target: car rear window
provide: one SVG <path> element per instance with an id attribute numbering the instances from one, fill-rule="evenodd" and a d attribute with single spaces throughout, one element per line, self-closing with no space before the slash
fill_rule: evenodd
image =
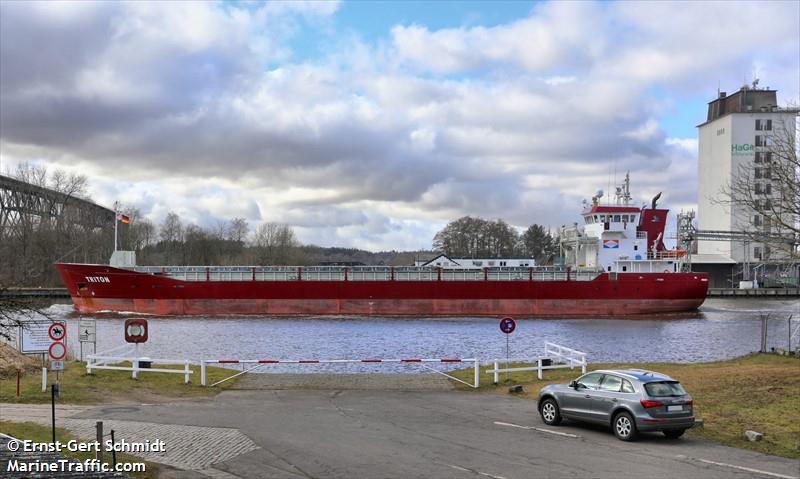
<path id="1" fill-rule="evenodd" d="M 686 395 L 687 393 L 679 382 L 668 382 L 654 382 L 646 383 L 644 386 L 649 396 L 653 397 L 676 396 Z"/>

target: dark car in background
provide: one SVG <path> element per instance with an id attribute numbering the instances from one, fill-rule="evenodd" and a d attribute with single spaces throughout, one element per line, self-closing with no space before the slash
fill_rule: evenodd
<path id="1" fill-rule="evenodd" d="M 636 369 L 622 370 L 597 370 L 583 375 L 567 384 L 548 385 L 539 392 L 538 409 L 543 421 L 549 425 L 557 425 L 564 419 L 608 425 L 619 439 L 626 441 L 634 440 L 639 432 L 660 431 L 669 438 L 678 438 L 688 429 L 694 426 L 693 400 L 678 381 L 668 376 L 655 372 Z"/>

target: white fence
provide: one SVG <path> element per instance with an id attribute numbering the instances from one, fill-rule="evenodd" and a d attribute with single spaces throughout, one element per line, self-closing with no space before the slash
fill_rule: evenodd
<path id="1" fill-rule="evenodd" d="M 214 386 L 231 379 L 264 366 L 279 364 L 337 364 L 366 363 L 371 364 L 394 363 L 417 364 L 428 370 L 474 388 L 479 388 L 480 361 L 474 358 L 436 358 L 432 359 L 414 358 L 407 358 L 403 359 L 344 359 L 322 360 L 313 359 L 309 360 L 281 360 L 267 359 L 255 360 L 247 359 L 243 360 L 233 359 L 201 360 L 201 385 L 206 386 L 206 364 L 254 364 L 254 366 L 214 383 L 210 387 Z M 446 373 L 427 366 L 425 363 L 463 363 L 473 363 L 474 375 L 474 385 Z"/>
<path id="2" fill-rule="evenodd" d="M 499 368 L 501 360 L 496 358 L 493 362 L 493 369 L 489 369 L 484 372 L 489 373 L 493 373 L 493 380 L 494 384 L 499 384 L 499 374 L 502 373 L 526 371 L 537 371 L 537 376 L 539 380 L 543 379 L 543 370 L 568 368 L 573 369 L 577 366 L 580 366 L 583 374 L 587 372 L 587 364 L 586 353 L 562 346 L 549 342 L 545 342 L 545 356 L 533 358 L 520 358 L 508 359 L 507 362 L 526 362 L 535 363 L 537 366 L 509 368 Z M 550 364 L 545 365 L 550 360 Z"/>
<path id="3" fill-rule="evenodd" d="M 190 383 L 190 375 L 194 373 L 190 369 L 190 365 L 195 363 L 185 359 L 153 359 L 145 357 L 141 357 L 138 353 L 138 348 L 133 345 L 127 344 L 96 354 L 87 355 L 86 374 L 92 374 L 92 370 L 97 369 L 131 371 L 133 379 L 137 379 L 140 372 L 148 372 L 184 374 L 184 383 Z M 153 368 L 148 366 L 155 365 L 182 365 L 184 369 Z M 123 362 L 130 362 L 132 366 L 113 366 Z M 142 363 L 146 363 L 148 367 L 141 367 Z"/>

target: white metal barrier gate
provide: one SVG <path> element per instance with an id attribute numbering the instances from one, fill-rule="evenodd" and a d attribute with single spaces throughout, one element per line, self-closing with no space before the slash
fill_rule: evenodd
<path id="1" fill-rule="evenodd" d="M 190 375 L 194 373 L 190 369 L 190 365 L 195 362 L 184 359 L 153 359 L 139 356 L 138 349 L 134 345 L 126 344 L 107 351 L 96 354 L 92 354 L 87 356 L 86 368 L 87 374 L 92 374 L 92 370 L 97 369 L 131 371 L 133 379 L 137 379 L 139 372 L 147 372 L 184 374 L 184 383 L 190 383 Z M 183 369 L 173 369 L 141 367 L 141 363 L 146 363 L 150 364 L 173 365 L 183 365 Z M 112 366 L 122 362 L 130 362 L 132 366 Z"/>
<path id="2" fill-rule="evenodd" d="M 520 358 L 508 359 L 508 362 L 532 362 L 537 366 L 509 368 L 500 368 L 500 359 L 493 360 L 493 369 L 489 369 L 484 372 L 489 373 L 493 373 L 493 380 L 494 384 L 499 384 L 499 374 L 505 372 L 537 371 L 537 376 L 539 380 L 543 379 L 543 371 L 550 369 L 574 368 L 579 365 L 584 375 L 587 370 L 587 364 L 586 353 L 562 346 L 549 342 L 545 342 L 545 356 L 533 358 Z M 545 365 L 546 360 L 557 361 L 563 361 L 563 364 L 553 364 Z"/>
<path id="3" fill-rule="evenodd" d="M 433 359 L 411 358 L 403 359 L 344 359 L 322 360 L 274 360 L 270 359 L 254 360 L 225 359 L 211 360 L 201 360 L 201 385 L 206 386 L 206 364 L 253 364 L 256 365 L 208 386 L 212 387 L 231 379 L 264 366 L 278 364 L 333 364 L 366 363 L 370 364 L 391 363 L 420 364 L 423 368 L 474 388 L 479 388 L 479 360 L 474 358 L 441 358 Z M 469 363 L 473 363 L 474 375 L 474 384 L 465 381 L 426 365 L 426 363 Z"/>

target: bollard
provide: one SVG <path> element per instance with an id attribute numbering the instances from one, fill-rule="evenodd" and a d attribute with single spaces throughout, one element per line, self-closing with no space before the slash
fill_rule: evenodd
<path id="1" fill-rule="evenodd" d="M 132 369 L 132 377 L 133 379 L 137 379 L 138 377 L 139 361 L 138 357 L 136 358 L 135 358 L 132 364 L 133 368 Z"/>
<path id="2" fill-rule="evenodd" d="M 189 361 L 185 359 L 184 370 L 184 381 L 187 385 L 190 381 L 189 377 L 190 377 Z"/>
<path id="3" fill-rule="evenodd" d="M 206 364 L 205 360 L 201 360 L 200 362 L 201 368 L 201 384 L 202 386 L 206 386 Z"/>
<path id="4" fill-rule="evenodd" d="M 47 368 L 43 366 L 42 371 L 42 392 L 46 392 L 47 388 Z"/>
<path id="5" fill-rule="evenodd" d="M 499 384 L 499 371 L 498 373 L 499 365 L 499 361 L 495 360 L 493 364 L 494 366 L 493 382 L 494 384 L 495 385 Z"/>
<path id="6" fill-rule="evenodd" d="M 479 360 L 475 358 L 474 367 L 474 387 L 477 388 L 479 387 L 479 383 L 480 379 L 479 378 L 480 374 L 479 367 Z"/>
<path id="7" fill-rule="evenodd" d="M 19 397 L 20 395 L 20 384 L 21 370 L 17 369 L 16 391 L 16 396 Z"/>
<path id="8" fill-rule="evenodd" d="M 103 421 L 96 421 L 96 439 L 99 444 L 103 444 Z M 102 465 L 103 459 L 103 447 L 98 447 L 96 451 L 96 458 Z"/>
<path id="9" fill-rule="evenodd" d="M 542 358 L 538 358 L 537 361 L 537 376 L 539 380 L 543 380 L 543 373 L 542 366 L 543 366 L 542 362 Z"/>

